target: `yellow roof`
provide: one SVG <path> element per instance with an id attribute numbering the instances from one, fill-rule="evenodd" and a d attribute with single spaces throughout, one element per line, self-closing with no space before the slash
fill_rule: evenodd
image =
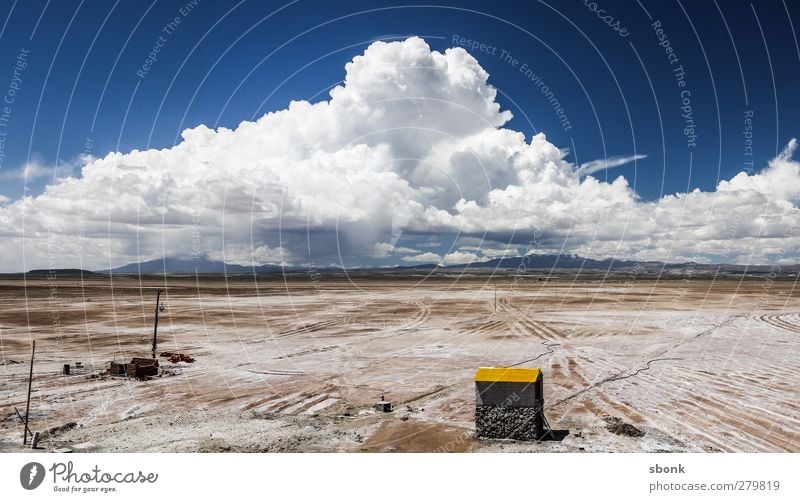
<path id="1" fill-rule="evenodd" d="M 484 382 L 507 382 L 532 383 L 537 381 L 541 373 L 540 368 L 515 368 L 493 367 L 479 367 L 475 375 L 474 380 Z"/>

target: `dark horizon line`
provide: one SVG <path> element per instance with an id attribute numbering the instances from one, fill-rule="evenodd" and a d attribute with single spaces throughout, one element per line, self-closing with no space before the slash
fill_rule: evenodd
<path id="1" fill-rule="evenodd" d="M 227 269 L 240 270 L 229 275 L 247 274 L 263 269 L 273 269 L 269 273 L 294 273 L 312 270 L 319 272 L 380 271 L 427 269 L 505 269 L 539 270 L 556 269 L 591 270 L 611 270 L 615 263 L 620 263 L 618 269 L 623 270 L 642 268 L 661 268 L 665 270 L 685 267 L 696 268 L 706 271 L 710 269 L 733 268 L 756 271 L 763 271 L 767 268 L 779 275 L 783 269 L 800 269 L 800 262 L 786 265 L 766 264 L 712 263 L 705 264 L 692 261 L 684 262 L 640 261 L 621 258 L 592 259 L 570 254 L 532 254 L 489 259 L 461 264 L 444 265 L 432 262 L 407 265 L 350 267 L 339 266 L 311 267 L 300 265 L 282 265 L 278 264 L 246 265 L 231 264 L 206 258 L 185 259 L 176 257 L 166 257 L 126 264 L 112 269 L 89 270 L 72 267 L 39 269 L 32 269 L 26 272 L 0 272 L 0 275 L 54 275 L 67 273 L 74 275 L 82 274 L 111 276 L 116 275 L 153 275 L 193 273 L 210 275 L 229 274 Z M 211 263 L 224 268 L 219 272 L 203 272 L 198 270 L 181 272 L 170 271 L 168 267 L 160 271 L 138 271 L 124 272 L 119 270 L 166 260 L 176 260 L 187 263 L 198 261 L 205 264 Z M 556 260 L 552 266 L 541 267 L 522 265 L 523 260 L 529 257 Z M 581 266 L 572 265 L 558 266 L 558 262 L 563 261 L 582 262 Z M 510 266 L 503 263 L 519 261 L 519 264 Z M 602 263 L 606 266 L 598 267 Z"/>

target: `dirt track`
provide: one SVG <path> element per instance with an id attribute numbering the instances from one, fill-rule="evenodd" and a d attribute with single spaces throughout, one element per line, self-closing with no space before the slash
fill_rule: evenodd
<path id="1" fill-rule="evenodd" d="M 498 280 L 498 310 L 494 312 L 494 290 L 482 277 L 428 281 L 371 278 L 274 281 L 170 278 L 159 330 L 159 350 L 185 351 L 198 359 L 194 364 L 161 362 L 171 375 L 144 382 L 115 378 L 87 378 L 105 368 L 108 362 L 149 353 L 155 287 L 164 286 L 164 280 L 141 283 L 132 279 L 65 281 L 0 282 L 0 451 L 18 451 L 22 429 L 12 407 L 24 408 L 31 339 L 37 343 L 31 426 L 38 431 L 76 421 L 77 427 L 54 434 L 44 443 L 48 448 L 90 441 L 103 451 L 800 451 L 800 351 L 800 293 L 791 281 L 615 281 L 584 283 Z M 516 364 L 544 368 L 546 412 L 552 428 L 570 431 L 563 441 L 536 443 L 473 440 L 474 401 L 472 377 L 477 366 Z M 641 438 L 610 433 L 609 422 L 633 425 L 646 434 Z M 382 393 L 396 406 L 392 414 L 375 413 L 370 408 Z M 60 374 L 63 363 L 83 362 L 85 369 L 67 377 Z"/>

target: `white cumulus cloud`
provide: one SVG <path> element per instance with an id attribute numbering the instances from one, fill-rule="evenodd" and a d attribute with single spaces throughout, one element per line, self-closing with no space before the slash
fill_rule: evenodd
<path id="1" fill-rule="evenodd" d="M 458 265 L 465 264 L 477 261 L 481 258 L 481 255 L 476 253 L 461 251 L 456 251 L 445 255 L 442 260 L 442 264 L 447 265 Z"/>
<path id="2" fill-rule="evenodd" d="M 528 139 L 521 133 L 505 127 L 512 114 L 500 108 L 486 70 L 463 48 L 433 51 L 423 39 L 413 37 L 400 42 L 376 42 L 346 65 L 344 83 L 331 90 L 329 99 L 315 103 L 295 100 L 286 108 L 229 128 L 211 129 L 203 125 L 182 132 L 182 142 L 170 148 L 110 153 L 101 158 L 84 160 L 75 175 L 56 180 L 40 194 L 0 203 L 0 268 L 7 271 L 51 265 L 103 268 L 165 256 L 203 255 L 242 264 L 360 263 L 364 260 L 449 263 L 507 255 L 507 250 L 524 249 L 535 235 L 539 251 L 562 249 L 588 256 L 662 260 L 742 257 L 783 260 L 798 256 L 798 200 L 800 193 L 798 163 L 792 160 L 794 141 L 760 173 L 741 173 L 719 184 L 716 191 L 681 193 L 643 202 L 621 175 L 609 183 L 598 180 L 590 173 L 643 158 L 640 154 L 575 165 L 565 161 L 566 151 L 549 142 L 543 133 Z M 450 235 L 470 246 L 450 252 L 430 248 Z"/>
<path id="3" fill-rule="evenodd" d="M 438 264 L 442 260 L 441 256 L 435 253 L 429 252 L 408 256 L 403 256 L 401 259 L 406 262 L 419 263 L 434 263 Z"/>

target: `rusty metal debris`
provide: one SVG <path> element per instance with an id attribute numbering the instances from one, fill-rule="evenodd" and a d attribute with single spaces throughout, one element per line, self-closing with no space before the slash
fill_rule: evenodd
<path id="1" fill-rule="evenodd" d="M 174 364 L 180 362 L 192 363 L 196 360 L 188 354 L 168 352 L 162 352 L 159 356 L 167 358 L 170 362 Z"/>
<path id="2" fill-rule="evenodd" d="M 144 379 L 149 376 L 154 376 L 158 374 L 158 370 L 159 364 L 157 359 L 139 358 L 134 356 L 129 363 L 110 362 L 109 374 L 113 376 L 125 376 L 140 379 Z"/>

